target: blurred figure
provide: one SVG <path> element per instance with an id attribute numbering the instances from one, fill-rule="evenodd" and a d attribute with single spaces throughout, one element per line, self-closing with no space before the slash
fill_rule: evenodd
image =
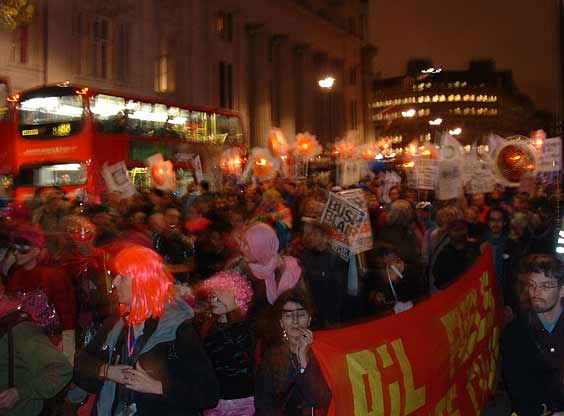
<path id="1" fill-rule="evenodd" d="M 502 209 L 493 207 L 489 212 L 487 220 L 487 226 L 488 228 L 485 235 L 485 244 L 490 244 L 492 247 L 497 280 L 500 288 L 506 296 L 506 286 L 507 272 L 506 267 L 507 253 L 508 237 L 507 232 L 508 225 L 507 214 Z"/>
<path id="2" fill-rule="evenodd" d="M 341 317 L 346 291 L 347 265 L 343 260 L 331 251 L 329 244 L 328 230 L 319 223 L 306 223 L 304 227 L 303 238 L 305 249 L 301 254 L 301 262 L 304 272 L 303 276 L 309 290 L 317 312 L 313 325 L 318 328 L 325 328 L 337 325 L 341 322 Z"/>
<path id="3" fill-rule="evenodd" d="M 6 289 L 8 293 L 16 294 L 20 292 L 32 292 L 41 289 L 46 295 L 48 300 L 55 308 L 61 320 L 62 332 L 63 352 L 71 362 L 74 358 L 75 348 L 75 333 L 77 318 L 76 292 L 72 278 L 63 265 L 51 266 L 46 264 L 47 253 L 45 239 L 41 230 L 31 226 L 21 225 L 14 229 L 11 236 L 16 260 L 14 269 L 6 281 Z"/>
<path id="4" fill-rule="evenodd" d="M 480 212 L 477 206 L 469 206 L 465 211 L 465 220 L 468 226 L 468 235 L 469 241 L 476 243 L 480 243 L 483 241 L 487 228 L 486 223 L 480 222 Z"/>
<path id="5" fill-rule="evenodd" d="M 255 354 L 254 327 L 246 317 L 253 294 L 251 285 L 244 276 L 235 271 L 221 271 L 197 286 L 196 291 L 198 297 L 206 299 L 212 316 L 204 322 L 200 332 L 204 348 L 211 360 L 220 384 L 220 401 L 216 408 L 204 411 L 204 416 L 225 416 L 229 415 L 250 416 L 255 415 L 254 396 L 254 358 Z"/>
<path id="6" fill-rule="evenodd" d="M 103 205 L 90 205 L 84 211 L 86 216 L 88 216 L 91 221 L 95 226 L 97 231 L 94 243 L 95 246 L 100 246 L 117 240 L 119 236 L 119 231 L 116 217 L 112 215 L 109 208 Z"/>
<path id="7" fill-rule="evenodd" d="M 232 238 L 230 226 L 218 217 L 198 236 L 195 245 L 195 262 L 194 273 L 197 280 L 206 279 L 212 275 L 221 271 L 233 260 L 240 255 L 239 244 Z"/>
<path id="8" fill-rule="evenodd" d="M 256 416 L 300 416 L 305 414 L 326 415 L 331 401 L 331 394 L 319 365 L 311 349 L 314 335 L 309 329 L 313 310 L 304 291 L 299 289 L 294 289 L 281 294 L 272 307 L 270 312 L 271 318 L 270 326 L 272 333 L 270 337 L 269 348 L 265 351 L 264 358 L 257 370 L 255 389 Z"/>
<path id="9" fill-rule="evenodd" d="M 465 221 L 461 220 L 454 220 L 447 227 L 449 242 L 440 253 L 438 256 L 433 269 L 434 283 L 438 289 L 444 289 L 453 282 L 471 267 L 480 254 L 479 245 L 468 241 L 468 227 Z"/>
<path id="10" fill-rule="evenodd" d="M 39 227 L 44 231 L 46 239 L 46 247 L 51 257 L 56 260 L 60 258 L 63 254 L 64 248 L 64 240 L 63 236 L 64 228 L 63 221 L 70 207 L 65 200 L 65 195 L 63 190 L 59 188 L 54 188 L 44 191 L 41 195 L 42 205 L 37 206 L 32 213 L 31 224 Z"/>
<path id="11" fill-rule="evenodd" d="M 292 214 L 290 209 L 285 205 L 279 192 L 274 189 L 269 189 L 263 193 L 262 200 L 259 206 L 254 213 L 254 221 L 265 222 L 274 228 L 277 234 L 280 244 L 280 249 L 285 249 L 289 244 L 291 237 L 290 231 L 292 228 Z"/>
<path id="12" fill-rule="evenodd" d="M 399 187 L 397 186 L 393 186 L 389 189 L 388 194 L 389 198 L 391 202 L 391 204 L 400 199 L 401 195 L 401 191 Z"/>
<path id="13" fill-rule="evenodd" d="M 54 397 L 68 384 L 72 376 L 72 367 L 67 359 L 52 343 L 39 327 L 32 323 L 30 316 L 22 311 L 21 304 L 11 299 L 4 293 L 4 289 L 0 286 L 0 349 L 5 352 L 0 359 L 0 413 L 7 415 L 35 416 L 41 414 L 44 401 Z"/>
<path id="14" fill-rule="evenodd" d="M 486 203 L 485 195 L 480 193 L 471 195 L 471 206 L 476 207 L 479 211 L 479 221 L 485 224 L 487 220 L 487 216 L 490 208 Z"/>

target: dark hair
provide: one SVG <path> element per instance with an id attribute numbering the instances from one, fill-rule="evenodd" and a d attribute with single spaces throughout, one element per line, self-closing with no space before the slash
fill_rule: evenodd
<path id="1" fill-rule="evenodd" d="M 393 190 L 397 190 L 400 195 L 401 195 L 401 190 L 399 186 L 392 186 L 388 191 L 388 197 L 392 191 Z"/>
<path id="2" fill-rule="evenodd" d="M 497 212 L 502 214 L 503 226 L 504 230 L 508 227 L 509 217 L 507 213 L 504 209 L 497 207 L 492 207 L 489 211 L 487 215 L 486 221 L 486 225 L 488 224 L 491 218 L 492 213 Z"/>
<path id="3" fill-rule="evenodd" d="M 523 259 L 520 264 L 518 270 L 518 274 L 542 273 L 546 276 L 557 280 L 560 285 L 564 284 L 564 264 L 559 260 L 552 256 L 545 254 L 530 254 Z"/>
<path id="4" fill-rule="evenodd" d="M 303 288 L 294 288 L 283 292 L 269 309 L 267 314 L 263 322 L 259 324 L 259 328 L 263 335 L 266 345 L 272 346 L 275 345 L 280 345 L 284 342 L 280 325 L 280 322 L 284 305 L 289 302 L 293 302 L 302 306 L 313 319 L 314 313 L 314 308 L 309 297 L 309 294 Z"/>
<path id="5" fill-rule="evenodd" d="M 209 191 L 210 186 L 208 181 L 204 180 L 203 179 L 200 183 L 200 187 L 205 191 Z"/>

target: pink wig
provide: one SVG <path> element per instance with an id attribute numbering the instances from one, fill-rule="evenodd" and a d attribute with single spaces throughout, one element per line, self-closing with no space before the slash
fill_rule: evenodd
<path id="1" fill-rule="evenodd" d="M 243 275 L 236 271 L 232 270 L 219 272 L 199 284 L 196 291 L 199 296 L 207 296 L 214 292 L 227 292 L 232 293 L 235 299 L 235 302 L 240 309 L 244 316 L 247 313 L 250 302 L 251 303 L 253 296 L 253 291 L 250 283 Z"/>
<path id="2" fill-rule="evenodd" d="M 166 304 L 174 300 L 174 280 L 171 274 L 166 269 L 162 257 L 152 250 L 142 246 L 132 245 L 120 251 L 113 260 L 113 269 L 116 274 L 132 277 L 132 306 L 127 320 L 128 324 L 138 324 L 143 322 L 150 316 L 154 318 L 161 317 L 164 313 Z"/>

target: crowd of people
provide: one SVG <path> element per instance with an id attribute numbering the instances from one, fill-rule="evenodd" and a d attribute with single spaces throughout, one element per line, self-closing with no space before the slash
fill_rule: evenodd
<path id="1" fill-rule="evenodd" d="M 522 316 L 538 313 L 548 354 L 555 348 L 559 314 L 545 304 L 563 298 L 564 269 L 553 255 L 558 196 L 541 186 L 532 194 L 496 187 L 492 193 L 467 195 L 451 201 L 434 201 L 430 193 L 408 189 L 404 183 L 382 194 L 382 184 L 376 178 L 357 185 L 367 202 L 374 248 L 344 260 L 331 247 L 332 230 L 319 220 L 329 192 L 343 191 L 340 187 L 323 186 L 314 180 L 293 181 L 276 179 L 244 186 L 228 182 L 221 192 L 211 192 L 206 182 L 190 186 L 183 197 L 151 188 L 124 200 L 119 193 L 102 193 L 100 203 L 70 200 L 60 188 L 38 188 L 33 199 L 1 216 L 0 243 L 0 373 L 0 414 L 187 415 L 326 415 L 332 395 L 311 348 L 316 329 L 327 329 L 403 311 L 451 285 L 489 246 L 493 251 L 497 280 L 504 299 L 508 332 L 504 349 L 514 367 L 532 350 L 516 351 L 512 346 L 527 332 Z M 533 405 L 530 393 L 522 406 L 519 396 L 530 380 L 506 366 L 504 373 L 508 393 L 519 409 L 551 410 L 564 410 L 540 388 Z M 560 376 L 560 385 L 551 389 L 564 397 L 564 360 L 552 360 L 550 383 Z M 535 295 L 551 288 L 560 291 L 548 300 Z M 538 378 L 545 383 L 544 358 L 540 355 Z"/>

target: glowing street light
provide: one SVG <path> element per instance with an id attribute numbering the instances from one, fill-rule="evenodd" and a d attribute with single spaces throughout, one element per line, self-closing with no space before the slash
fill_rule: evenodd
<path id="1" fill-rule="evenodd" d="M 434 74 L 442 72 L 442 70 L 441 68 L 437 68 L 431 67 L 427 69 L 421 71 L 421 73 L 426 74 Z"/>
<path id="2" fill-rule="evenodd" d="M 410 109 L 406 111 L 402 111 L 402 117 L 409 118 L 414 117 L 416 113 L 416 110 L 414 109 Z"/>
<path id="3" fill-rule="evenodd" d="M 429 125 L 434 126 L 438 126 L 442 124 L 443 120 L 442 118 L 437 118 L 433 120 L 429 120 Z"/>
<path id="4" fill-rule="evenodd" d="M 453 136 L 456 136 L 461 134 L 462 133 L 462 129 L 459 127 L 456 128 L 452 130 L 449 130 L 449 134 Z"/>
<path id="5" fill-rule="evenodd" d="M 335 82 L 335 78 L 331 77 L 332 76 L 328 76 L 323 79 L 320 79 L 318 82 L 319 87 L 323 88 L 324 89 L 331 89 L 333 86 Z"/>

